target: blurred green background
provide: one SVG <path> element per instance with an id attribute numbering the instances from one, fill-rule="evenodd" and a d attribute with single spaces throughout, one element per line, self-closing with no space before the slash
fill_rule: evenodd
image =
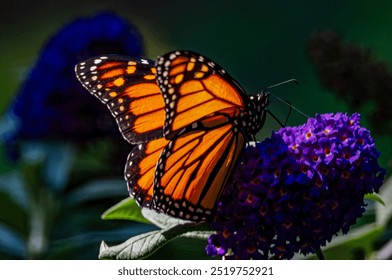
<path id="1" fill-rule="evenodd" d="M 192 50 L 203 54 L 217 62 L 231 74 L 244 88 L 248 94 L 258 93 L 266 87 L 291 78 L 299 80 L 300 86 L 286 85 L 272 90 L 273 94 L 287 100 L 312 117 L 315 113 L 336 112 L 353 112 L 344 100 L 321 86 L 320 80 L 306 53 L 306 42 L 312 33 L 327 29 L 334 30 L 345 40 L 371 50 L 376 60 L 392 64 L 392 2 L 386 0 L 370 1 L 361 0 L 325 1 L 265 1 L 247 0 L 213 1 L 209 0 L 189 1 L 132 1 L 93 1 L 60 0 L 56 1 L 19 1 L 6 3 L 2 9 L 0 39 L 0 78 L 1 84 L 0 113 L 6 111 L 43 46 L 51 35 L 55 34 L 61 27 L 78 17 L 90 16 L 102 11 L 112 11 L 135 25 L 143 36 L 146 57 L 153 59 L 169 51 L 180 49 Z M 133 234 L 147 230 L 154 227 L 129 222 L 100 220 L 100 213 L 127 195 L 126 184 L 122 180 L 122 168 L 117 173 L 102 179 L 115 180 L 118 187 L 115 194 L 101 194 L 93 201 L 80 203 L 68 212 L 56 216 L 56 225 L 49 235 L 52 240 L 49 253 L 40 254 L 35 258 L 96 258 L 100 240 L 105 239 L 117 243 Z M 0 200 L 0 222 L 6 222 L 22 241 L 28 238 L 29 216 L 5 195 Z M 392 144 L 390 135 L 373 134 L 378 148 L 381 152 L 380 163 L 389 171 L 391 167 Z M 97 166 L 99 170 L 106 162 L 99 160 L 99 142 L 88 151 L 83 159 L 78 161 L 79 166 Z M 176 249 L 169 247 L 155 258 L 197 258 L 203 256 L 204 242 L 194 241 L 201 248 L 196 256 L 176 255 Z M 284 120 L 288 111 L 287 105 L 273 104 L 271 109 L 278 118 Z M 272 130 L 280 127 L 271 117 L 260 134 L 260 139 L 270 135 Z M 17 168 L 6 160 L 3 149 L 0 161 L 0 172 L 4 174 Z M 33 257 L 21 249 L 22 253 L 18 254 L 5 250 L 0 250 L 0 258 L 20 258 Z M 292 113 L 289 120 L 289 125 L 296 125 L 306 121 L 300 114 Z M 362 124 L 372 130 L 367 121 L 365 111 Z M 184 245 L 185 249 L 195 247 L 194 243 Z"/>

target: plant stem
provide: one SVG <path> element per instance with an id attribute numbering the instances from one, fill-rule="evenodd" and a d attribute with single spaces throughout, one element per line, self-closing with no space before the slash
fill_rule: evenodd
<path id="1" fill-rule="evenodd" d="M 315 250 L 316 256 L 317 256 L 319 260 L 325 260 L 325 257 L 321 249 L 320 248 L 316 248 Z"/>

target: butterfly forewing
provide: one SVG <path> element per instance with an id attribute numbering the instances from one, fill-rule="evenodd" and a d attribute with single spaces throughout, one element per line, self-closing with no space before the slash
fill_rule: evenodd
<path id="1" fill-rule="evenodd" d="M 164 109 L 164 101 L 159 87 L 156 82 L 156 69 L 153 61 L 142 59 L 133 59 L 125 57 L 111 56 L 101 56 L 84 61 L 75 66 L 75 70 L 78 78 L 83 85 L 95 96 L 107 105 L 113 116 L 116 118 L 119 128 L 125 139 L 131 143 L 139 143 L 162 137 L 165 114 Z"/>
<path id="2" fill-rule="evenodd" d="M 245 101 L 247 97 L 243 90 L 233 78 L 224 70 L 214 62 L 203 56 L 191 52 L 183 51 L 176 51 L 164 55 L 157 60 L 157 80 L 164 97 L 166 114 L 164 132 L 166 138 L 172 138 L 177 132 L 195 121 L 213 113 L 230 108 L 245 108 Z"/>

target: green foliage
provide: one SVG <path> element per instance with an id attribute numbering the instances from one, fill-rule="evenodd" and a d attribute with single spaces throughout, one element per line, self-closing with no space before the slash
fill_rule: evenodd
<path id="1" fill-rule="evenodd" d="M 99 256 L 100 259 L 142 259 L 149 256 L 174 239 L 184 234 L 195 231 L 200 232 L 204 230 L 211 230 L 206 224 L 202 223 L 197 224 L 193 223 L 186 223 L 184 224 L 180 224 L 170 228 L 150 232 L 133 237 L 129 239 L 125 242 L 117 246 L 109 247 L 104 243 L 102 243 Z"/>
<path id="2" fill-rule="evenodd" d="M 372 200 L 381 204 L 381 205 L 385 206 L 385 204 L 381 197 L 377 194 L 375 193 L 371 193 L 373 194 L 367 194 L 365 195 L 365 199 Z"/>
<path id="3" fill-rule="evenodd" d="M 392 218 L 392 181 L 391 177 L 384 182 L 383 186 L 380 191 L 380 195 L 383 199 L 384 203 L 384 205 L 382 205 L 378 203 L 377 202 L 375 210 L 376 216 L 376 221 L 377 225 L 383 226 L 387 226 L 388 221 Z"/>
<path id="4" fill-rule="evenodd" d="M 75 162 L 81 161 L 74 159 L 82 154 L 58 143 L 37 143 L 33 145 L 25 145 L 22 151 L 22 157 L 13 171 L 0 175 L 0 257 L 8 259 L 95 259 L 97 255 L 97 248 L 102 237 L 114 243 L 126 239 L 129 234 L 138 234 L 152 229 L 152 226 L 135 224 L 131 225 L 120 221 L 103 221 L 99 219 L 101 213 L 110 205 L 120 198 L 128 196 L 124 179 L 118 178 L 93 179 L 82 171 L 75 169 Z M 103 172 L 97 167 L 94 174 L 106 173 L 109 167 L 105 166 Z M 97 155 L 97 150 L 90 150 Z"/>
<path id="5" fill-rule="evenodd" d="M 138 206 L 135 200 L 131 198 L 127 198 L 110 208 L 102 214 L 101 218 L 105 220 L 121 219 L 126 220 L 134 221 L 144 223 L 151 223 L 147 219 L 143 217 L 140 206 Z"/>
<path id="6" fill-rule="evenodd" d="M 174 240 L 181 238 L 181 241 L 175 245 L 175 250 L 179 250 L 188 244 L 190 239 L 198 239 L 203 241 L 203 243 L 197 243 L 202 246 L 196 250 L 196 254 L 202 248 L 204 253 L 205 242 L 212 233 L 209 225 L 204 223 L 195 224 L 185 220 L 177 219 L 167 215 L 145 208 L 141 209 L 132 198 L 127 198 L 109 209 L 102 215 L 102 219 L 122 219 L 147 223 L 152 223 L 162 229 L 149 232 L 133 237 L 122 243 L 116 246 L 108 247 L 103 240 L 101 244 L 99 258 L 104 259 L 141 259 L 154 257 L 154 253 L 166 246 Z M 192 251 L 196 248 L 190 246 L 184 255 L 188 255 Z M 205 254 L 201 255 L 199 253 L 199 258 L 206 258 Z M 155 257 L 159 256 L 159 254 L 155 254 Z"/>

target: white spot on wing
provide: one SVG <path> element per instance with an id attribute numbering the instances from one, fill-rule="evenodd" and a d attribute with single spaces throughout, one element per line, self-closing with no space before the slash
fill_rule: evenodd
<path id="1" fill-rule="evenodd" d="M 144 59 L 141 59 L 141 63 L 144 64 L 149 64 L 148 60 Z"/>

